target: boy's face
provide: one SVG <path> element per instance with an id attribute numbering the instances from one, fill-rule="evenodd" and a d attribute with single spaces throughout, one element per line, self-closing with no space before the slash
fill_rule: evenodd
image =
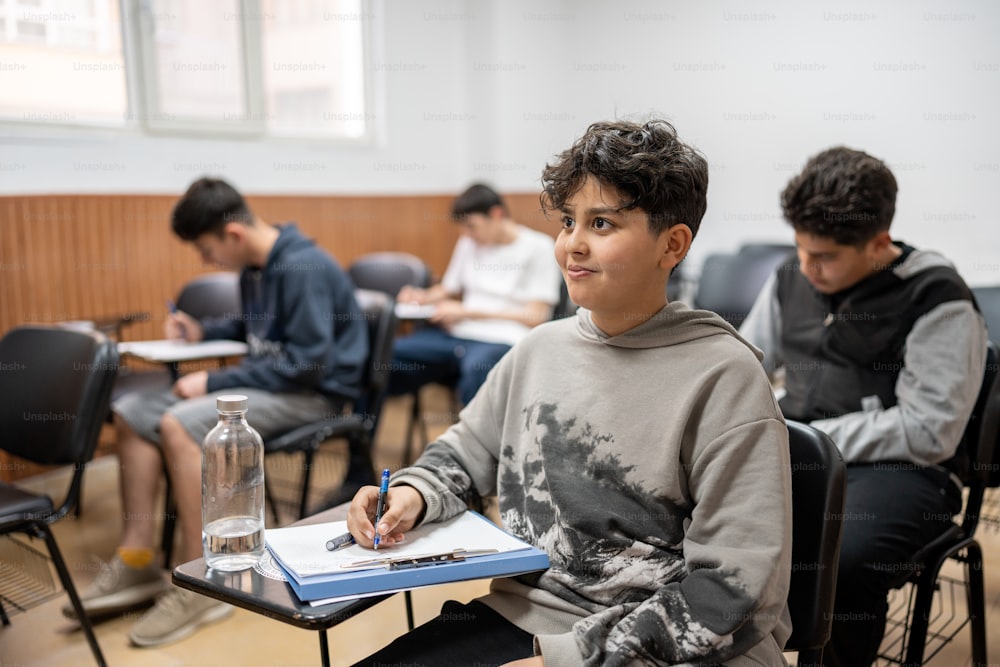
<path id="1" fill-rule="evenodd" d="M 221 236 L 214 233 L 206 233 L 199 236 L 192 243 L 200 255 L 203 262 L 207 264 L 213 264 L 228 270 L 241 270 L 245 265 L 242 235 L 234 232 L 229 229 L 231 225 L 239 223 L 228 223 Z"/>
<path id="2" fill-rule="evenodd" d="M 461 234 L 469 237 L 478 245 L 487 246 L 497 244 L 502 231 L 502 210 L 495 207 L 488 213 L 469 213 L 463 216 L 458 222 Z"/>
<path id="3" fill-rule="evenodd" d="M 662 308 L 666 302 L 665 289 L 670 270 L 683 258 L 684 247 L 679 257 L 673 257 L 668 230 L 655 237 L 649 231 L 648 213 L 639 209 L 619 210 L 624 200 L 617 189 L 588 175 L 582 187 L 568 199 L 561 212 L 562 228 L 556 241 L 555 254 L 566 282 L 570 298 L 577 304 L 591 310 L 594 321 L 603 331 L 613 335 L 638 325 Z"/>
<path id="4" fill-rule="evenodd" d="M 825 294 L 833 294 L 853 286 L 865 278 L 880 270 L 881 255 L 880 250 L 882 244 L 879 238 L 873 239 L 860 246 L 839 244 L 831 238 L 795 231 L 795 239 L 800 265 L 800 271 L 809 283 L 819 292 Z"/>

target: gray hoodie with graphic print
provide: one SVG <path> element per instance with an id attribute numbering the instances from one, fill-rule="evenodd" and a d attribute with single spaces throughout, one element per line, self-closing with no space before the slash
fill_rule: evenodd
<path id="1" fill-rule="evenodd" d="M 483 602 L 535 637 L 536 652 L 543 655 L 546 667 L 589 665 L 673 665 L 682 664 L 785 665 L 780 650 L 791 631 L 786 602 L 791 562 L 791 489 L 787 431 L 756 350 L 717 315 L 672 302 L 650 320 L 621 335 L 609 337 L 593 324 L 589 312 L 538 327 L 504 357 L 454 425 L 410 467 L 399 471 L 391 482 L 418 488 L 428 504 L 424 522 L 444 520 L 464 511 L 469 496 L 497 494 L 504 528 L 550 554 L 551 567 L 539 575 L 495 580 Z"/>

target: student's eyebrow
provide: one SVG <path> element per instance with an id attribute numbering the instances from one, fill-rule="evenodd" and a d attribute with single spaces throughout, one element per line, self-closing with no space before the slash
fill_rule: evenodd
<path id="1" fill-rule="evenodd" d="M 584 213 L 591 215 L 599 215 L 616 214 L 621 212 L 622 208 L 606 207 L 595 207 L 584 210 Z M 563 206 L 560 210 L 564 213 L 573 213 L 575 210 L 568 206 Z"/>

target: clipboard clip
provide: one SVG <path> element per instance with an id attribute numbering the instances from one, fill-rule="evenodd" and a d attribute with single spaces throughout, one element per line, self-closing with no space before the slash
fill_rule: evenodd
<path id="1" fill-rule="evenodd" d="M 488 549 L 468 550 L 459 548 L 449 552 L 426 556 L 421 556 L 406 558 L 397 558 L 391 559 L 386 563 L 389 570 L 399 570 L 464 561 L 468 557 L 493 553 L 497 553 L 497 549 Z"/>
<path id="2" fill-rule="evenodd" d="M 460 562 L 465 560 L 466 556 L 460 550 L 448 553 L 418 557 L 391 559 L 386 563 L 386 567 L 390 570 L 401 570 L 441 564 L 452 562 Z"/>
<path id="3" fill-rule="evenodd" d="M 388 557 L 373 558 L 342 564 L 344 568 L 384 567 L 390 570 L 398 570 L 463 561 L 468 557 L 496 553 L 497 549 L 482 549 L 468 550 L 460 548 L 449 552 L 396 558 Z"/>

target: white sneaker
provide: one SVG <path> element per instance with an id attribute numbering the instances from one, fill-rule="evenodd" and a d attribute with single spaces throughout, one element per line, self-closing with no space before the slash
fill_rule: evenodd
<path id="1" fill-rule="evenodd" d="M 129 634 L 129 638 L 133 644 L 144 647 L 155 646 L 177 641 L 193 633 L 197 628 L 223 619 L 232 614 L 234 607 L 203 595 L 177 587 L 171 587 L 157 599 L 156 604 L 145 613 L 133 626 Z"/>
<path id="2" fill-rule="evenodd" d="M 109 563 L 102 563 L 97 579 L 80 595 L 81 603 L 87 616 L 101 616 L 121 612 L 143 603 L 151 601 L 165 589 L 167 584 L 163 577 L 161 569 L 155 564 L 139 569 L 129 567 L 116 555 Z M 62 612 L 66 617 L 76 619 L 76 611 L 70 603 L 62 606 Z"/>

